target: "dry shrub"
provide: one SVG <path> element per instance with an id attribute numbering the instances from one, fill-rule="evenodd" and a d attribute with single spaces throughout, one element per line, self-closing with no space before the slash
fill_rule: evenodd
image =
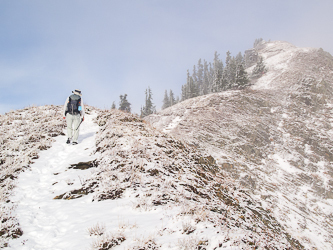
<path id="1" fill-rule="evenodd" d="M 99 236 L 103 235 L 105 232 L 105 225 L 104 225 L 97 223 L 96 225 L 91 227 L 91 228 L 88 229 L 88 232 L 90 236 L 94 235 Z"/>
<path id="2" fill-rule="evenodd" d="M 94 250 L 107 250 L 112 248 L 115 246 L 119 245 L 124 241 L 127 239 L 122 235 L 121 234 L 117 235 L 107 234 L 102 234 L 104 235 L 100 237 L 92 244 L 91 248 Z"/>

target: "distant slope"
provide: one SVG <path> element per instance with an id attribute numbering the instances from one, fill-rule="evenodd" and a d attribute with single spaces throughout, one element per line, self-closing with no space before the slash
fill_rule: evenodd
<path id="1" fill-rule="evenodd" d="M 184 140 L 216 158 L 219 166 L 239 180 L 241 184 L 262 200 L 263 207 L 272 211 L 280 223 L 308 249 L 315 247 L 319 249 L 332 249 L 333 227 L 333 115 L 333 57 L 321 49 L 298 48 L 286 42 L 272 42 L 263 44 L 255 50 L 263 58 L 269 71 L 254 83 L 250 89 L 224 92 L 190 99 L 162 111 L 156 115 L 152 115 L 146 118 L 153 126 Z"/>

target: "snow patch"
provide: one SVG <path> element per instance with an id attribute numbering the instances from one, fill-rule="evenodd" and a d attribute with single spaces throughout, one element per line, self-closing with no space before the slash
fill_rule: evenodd
<path id="1" fill-rule="evenodd" d="M 178 126 L 178 125 L 182 119 L 179 117 L 177 117 L 173 119 L 171 123 L 167 124 L 169 125 L 163 129 L 163 133 L 164 132 L 168 133 L 169 132 L 173 129 Z"/>
<path id="2" fill-rule="evenodd" d="M 281 155 L 277 153 L 271 156 L 271 158 L 277 162 L 279 168 L 284 171 L 290 174 L 301 173 L 301 171 L 295 167 L 290 164 L 286 158 L 290 158 L 290 156 L 284 157 L 286 156 L 281 156 Z"/>

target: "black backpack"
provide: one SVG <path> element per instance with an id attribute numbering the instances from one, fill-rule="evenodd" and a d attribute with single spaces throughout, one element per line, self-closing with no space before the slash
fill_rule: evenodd
<path id="1" fill-rule="evenodd" d="M 76 96 L 73 96 L 73 95 L 69 97 L 69 100 L 67 105 L 67 109 L 66 113 L 69 113 L 73 115 L 78 114 L 80 113 L 79 108 L 80 105 L 81 107 L 81 100 L 80 96 L 77 100 Z"/>

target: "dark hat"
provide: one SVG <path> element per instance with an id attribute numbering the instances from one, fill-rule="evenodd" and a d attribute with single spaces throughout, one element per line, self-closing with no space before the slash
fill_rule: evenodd
<path id="1" fill-rule="evenodd" d="M 77 89 L 73 91 L 71 92 L 77 95 L 82 96 L 82 94 L 80 90 Z"/>

